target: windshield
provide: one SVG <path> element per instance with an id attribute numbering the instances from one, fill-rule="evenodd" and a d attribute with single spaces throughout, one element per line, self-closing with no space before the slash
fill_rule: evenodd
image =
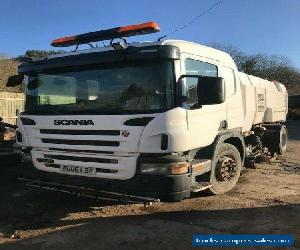
<path id="1" fill-rule="evenodd" d="M 66 70 L 36 74 L 29 76 L 26 91 L 26 98 L 25 113 L 31 113 L 58 114 L 87 114 L 87 113 L 100 114 L 150 113 L 161 112 L 172 108 L 174 103 L 174 81 L 173 62 L 165 60 L 156 60 L 128 62 L 123 62 L 111 64 L 107 64 L 95 67 L 83 67 L 70 70 Z"/>

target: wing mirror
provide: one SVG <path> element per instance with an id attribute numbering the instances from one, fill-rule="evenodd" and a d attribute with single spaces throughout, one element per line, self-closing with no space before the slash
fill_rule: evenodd
<path id="1" fill-rule="evenodd" d="M 190 99 L 197 102 L 193 106 L 196 108 L 200 107 L 203 105 L 209 105 L 220 104 L 225 101 L 225 83 L 223 77 L 211 77 L 196 75 L 182 75 L 179 79 L 178 89 L 177 91 L 178 95 L 178 99 L 181 103 Z M 182 93 L 183 79 L 188 79 L 193 81 L 193 84 L 189 84 L 189 88 L 186 88 L 186 94 Z"/>
<path id="2" fill-rule="evenodd" d="M 219 77 L 199 77 L 198 79 L 197 88 L 198 104 L 201 105 L 207 105 L 220 104 L 224 102 L 225 100 L 225 83 L 223 78 Z"/>
<path id="3" fill-rule="evenodd" d="M 21 85 L 24 79 L 24 75 L 21 75 L 17 74 L 19 75 L 14 75 L 9 77 L 7 81 L 6 87 L 15 87 Z"/>

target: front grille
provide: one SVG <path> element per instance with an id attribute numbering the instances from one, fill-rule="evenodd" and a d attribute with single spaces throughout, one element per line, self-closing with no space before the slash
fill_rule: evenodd
<path id="1" fill-rule="evenodd" d="M 114 164 L 118 164 L 118 160 L 116 159 L 99 158 L 83 157 L 72 156 L 58 155 L 51 155 L 45 154 L 44 157 L 48 159 L 65 160 L 75 161 L 86 162 L 106 163 Z"/>
<path id="2" fill-rule="evenodd" d="M 41 129 L 40 132 L 42 134 L 51 134 L 70 135 L 96 135 L 113 136 L 118 136 L 120 135 L 120 131 L 118 130 L 72 130 L 54 129 Z"/>
<path id="3" fill-rule="evenodd" d="M 41 139 L 43 143 L 53 144 L 57 144 L 74 145 L 82 145 L 101 146 L 109 146 L 116 147 L 120 145 L 120 142 L 118 141 L 106 141 L 88 140 L 73 140 L 59 139 L 55 139 L 43 138 Z"/>
<path id="4" fill-rule="evenodd" d="M 46 163 L 45 166 L 51 168 L 58 168 L 59 170 L 60 166 L 61 165 L 50 163 Z"/>
<path id="5" fill-rule="evenodd" d="M 49 150 L 54 151 L 70 152 L 72 153 L 73 152 L 87 153 L 102 154 L 114 154 L 114 152 L 110 151 L 105 151 L 89 150 L 84 150 L 68 149 L 53 148 L 49 148 Z"/>
<path id="6" fill-rule="evenodd" d="M 47 163 L 54 163 L 54 160 L 52 159 L 38 158 L 37 159 L 38 162 Z"/>

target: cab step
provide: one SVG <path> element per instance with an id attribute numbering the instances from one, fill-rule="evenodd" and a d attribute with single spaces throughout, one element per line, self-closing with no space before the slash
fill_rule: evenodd
<path id="1" fill-rule="evenodd" d="M 202 191 L 207 189 L 211 187 L 213 185 L 209 182 L 195 182 L 191 187 L 191 192 L 194 193 Z"/>

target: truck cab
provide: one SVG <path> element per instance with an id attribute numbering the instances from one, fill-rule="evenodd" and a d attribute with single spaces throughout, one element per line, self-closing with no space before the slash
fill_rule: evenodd
<path id="1" fill-rule="evenodd" d="M 178 200 L 189 197 L 190 193 L 206 189 L 215 194 L 226 192 L 234 187 L 239 177 L 246 153 L 243 131 L 245 112 L 242 89 L 237 68 L 231 57 L 224 52 L 191 42 L 176 40 L 123 44 L 112 42 L 109 46 L 69 52 L 22 64 L 19 68 L 19 74 L 25 75 L 26 95 L 25 111 L 19 115 L 17 142 L 23 149 L 25 164 L 22 173 L 29 178 L 41 179 L 63 184 L 85 185 L 92 187 L 165 199 Z"/>

